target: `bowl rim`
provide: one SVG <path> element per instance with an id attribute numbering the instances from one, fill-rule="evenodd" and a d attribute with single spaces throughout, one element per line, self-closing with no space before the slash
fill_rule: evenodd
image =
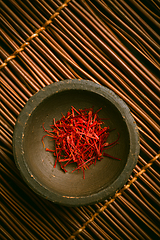
<path id="1" fill-rule="evenodd" d="M 122 188 L 127 181 L 135 166 L 137 162 L 140 149 L 139 140 L 139 133 L 138 128 L 134 119 L 130 112 L 130 110 L 126 103 L 117 95 L 113 91 L 106 87 L 96 83 L 90 80 L 78 79 L 68 79 L 53 83 L 41 89 L 30 98 L 25 105 L 18 117 L 14 128 L 13 137 L 13 154 L 15 161 L 16 165 L 20 172 L 23 179 L 28 185 L 32 190 L 44 198 L 49 200 L 57 204 L 68 206 L 78 206 L 95 204 L 95 203 L 103 201 L 113 196 L 116 191 Z M 106 188 L 100 190 L 100 191 L 90 195 L 79 197 L 67 196 L 63 196 L 57 193 L 52 192 L 41 184 L 34 176 L 30 174 L 30 171 L 25 161 L 24 154 L 23 145 L 24 133 L 25 127 L 30 116 L 35 110 L 38 105 L 47 98 L 52 96 L 53 94 L 68 90 L 84 90 L 96 93 L 107 99 L 113 103 L 123 117 L 128 129 L 129 133 L 130 143 L 130 147 L 128 156 L 127 161 L 122 171 L 118 177 Z"/>

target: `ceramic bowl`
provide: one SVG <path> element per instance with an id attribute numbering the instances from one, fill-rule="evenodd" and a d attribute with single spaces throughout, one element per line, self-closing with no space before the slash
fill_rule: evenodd
<path id="1" fill-rule="evenodd" d="M 139 136 L 137 127 L 128 107 L 125 102 L 121 99 L 111 90 L 101 85 L 88 80 L 83 80 L 73 79 L 57 82 L 43 88 L 37 93 L 30 98 L 21 112 L 17 120 L 14 131 L 13 140 L 13 151 L 16 164 L 23 178 L 30 188 L 38 194 L 51 201 L 57 204 L 61 204 L 67 206 L 73 206 L 90 205 L 102 201 L 111 197 L 125 184 L 137 162 L 139 151 Z M 46 129 L 53 123 L 53 118 L 58 120 L 70 110 L 72 105 L 77 109 L 89 108 L 94 106 L 94 110 L 102 109 L 99 113 L 99 117 L 106 118 L 104 125 L 116 130 L 109 134 L 108 142 L 114 142 L 117 138 L 117 132 L 120 136 L 119 143 L 107 151 L 108 155 L 109 154 L 122 160 L 118 160 L 105 157 L 95 165 L 91 165 L 89 169 L 85 171 L 85 180 L 81 171 L 72 172 L 74 166 L 68 165 L 66 174 L 60 167 L 58 163 L 55 169 L 54 166 L 55 158 L 52 153 L 46 151 L 42 143 L 42 138 L 45 134 L 42 126 L 43 122 Z M 53 149 L 53 141 L 46 137 L 44 141 L 46 147 Z"/>

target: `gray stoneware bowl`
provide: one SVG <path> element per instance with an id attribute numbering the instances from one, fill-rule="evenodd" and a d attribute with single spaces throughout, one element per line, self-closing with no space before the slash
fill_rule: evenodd
<path id="1" fill-rule="evenodd" d="M 116 191 L 120 189 L 127 181 L 131 173 L 137 162 L 139 151 L 139 136 L 136 124 L 127 105 L 112 91 L 105 87 L 88 80 L 83 80 L 73 79 L 54 83 L 42 89 L 29 99 L 18 118 L 15 126 L 13 140 L 13 151 L 16 164 L 23 178 L 32 190 L 43 197 L 57 204 L 68 206 L 90 205 L 104 200 L 114 195 Z M 44 123 L 46 129 L 49 129 L 49 125 L 53 124 L 53 117 L 58 120 L 62 117 L 61 113 L 66 114 L 73 105 L 76 109 L 94 107 L 94 110 L 102 108 L 98 115 L 103 118 L 108 118 L 108 120 L 104 120 L 106 126 L 116 129 L 109 134 L 108 142 L 112 142 L 117 139 L 117 133 L 120 133 L 119 144 L 108 150 L 108 154 L 122 159 L 120 161 L 106 157 L 95 165 L 90 166 L 89 170 L 85 170 L 85 180 L 81 171 L 76 171 L 72 173 L 73 167 L 68 166 L 68 172 L 64 173 L 58 163 L 55 169 L 54 166 L 55 158 L 51 152 L 47 152 L 43 146 L 41 139 L 44 134 L 42 124 Z M 46 147 L 53 148 L 53 143 L 48 137 L 44 140 Z"/>

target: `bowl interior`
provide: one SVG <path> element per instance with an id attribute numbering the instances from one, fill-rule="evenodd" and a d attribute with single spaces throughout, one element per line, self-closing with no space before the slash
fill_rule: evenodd
<path id="1" fill-rule="evenodd" d="M 58 194 L 64 196 L 80 197 L 94 194 L 110 185 L 120 175 L 126 164 L 130 146 L 130 141 L 128 129 L 123 117 L 117 108 L 111 102 L 101 95 L 85 90 L 77 90 L 66 90 L 55 94 L 43 100 L 33 112 L 26 123 L 24 132 L 23 145 L 22 147 L 24 152 L 25 163 L 31 176 L 42 186 L 50 191 Z M 94 111 L 95 111 L 102 107 L 102 109 L 99 113 L 99 116 L 103 118 L 109 118 L 103 122 L 105 122 L 104 126 L 110 126 L 110 129 L 116 129 L 110 133 L 108 140 L 109 143 L 116 140 L 119 132 L 120 136 L 119 143 L 112 148 L 108 149 L 107 153 L 115 157 L 121 158 L 121 161 L 106 157 L 90 167 L 90 169 L 85 171 L 85 178 L 84 180 L 82 171 L 78 172 L 78 171 L 71 173 L 75 166 L 71 164 L 66 168 L 69 172 L 65 173 L 60 168 L 59 164 L 58 162 L 56 168 L 53 167 L 55 160 L 55 158 L 51 152 L 46 152 L 41 140 L 45 133 L 42 127 L 43 122 L 46 129 L 50 129 L 49 125 L 53 124 L 53 118 L 58 120 L 62 117 L 61 113 L 66 114 L 71 108 L 73 105 L 76 109 L 94 107 Z M 54 142 L 48 137 L 44 138 L 45 146 L 51 149 L 54 149 Z"/>

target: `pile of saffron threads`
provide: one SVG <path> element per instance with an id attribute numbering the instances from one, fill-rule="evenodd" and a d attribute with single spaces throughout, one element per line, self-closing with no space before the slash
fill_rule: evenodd
<path id="1" fill-rule="evenodd" d="M 82 169 L 83 173 L 83 177 L 85 180 L 85 170 L 89 169 L 92 164 L 96 164 L 97 160 L 101 160 L 105 156 L 115 159 L 120 160 L 120 159 L 112 156 L 103 151 L 112 147 L 117 144 L 119 139 L 119 134 L 117 140 L 109 144 L 107 141 L 110 131 L 109 127 L 101 127 L 104 123 L 102 118 L 99 118 L 98 113 L 101 109 L 97 110 L 94 114 L 93 108 L 88 108 L 76 110 L 72 105 L 70 112 L 67 112 L 66 116 L 62 115 L 62 118 L 56 122 L 53 118 L 54 124 L 50 126 L 52 130 L 46 130 L 44 127 L 44 122 L 42 126 L 44 130 L 47 134 L 43 136 L 42 141 L 44 145 L 43 139 L 47 136 L 52 138 L 55 142 L 55 148 L 54 150 L 46 148 L 46 151 L 52 152 L 56 158 L 54 166 L 55 168 L 58 161 L 60 165 L 64 172 L 68 172 L 65 168 L 68 164 L 75 163 L 78 165 L 72 172 Z"/>

